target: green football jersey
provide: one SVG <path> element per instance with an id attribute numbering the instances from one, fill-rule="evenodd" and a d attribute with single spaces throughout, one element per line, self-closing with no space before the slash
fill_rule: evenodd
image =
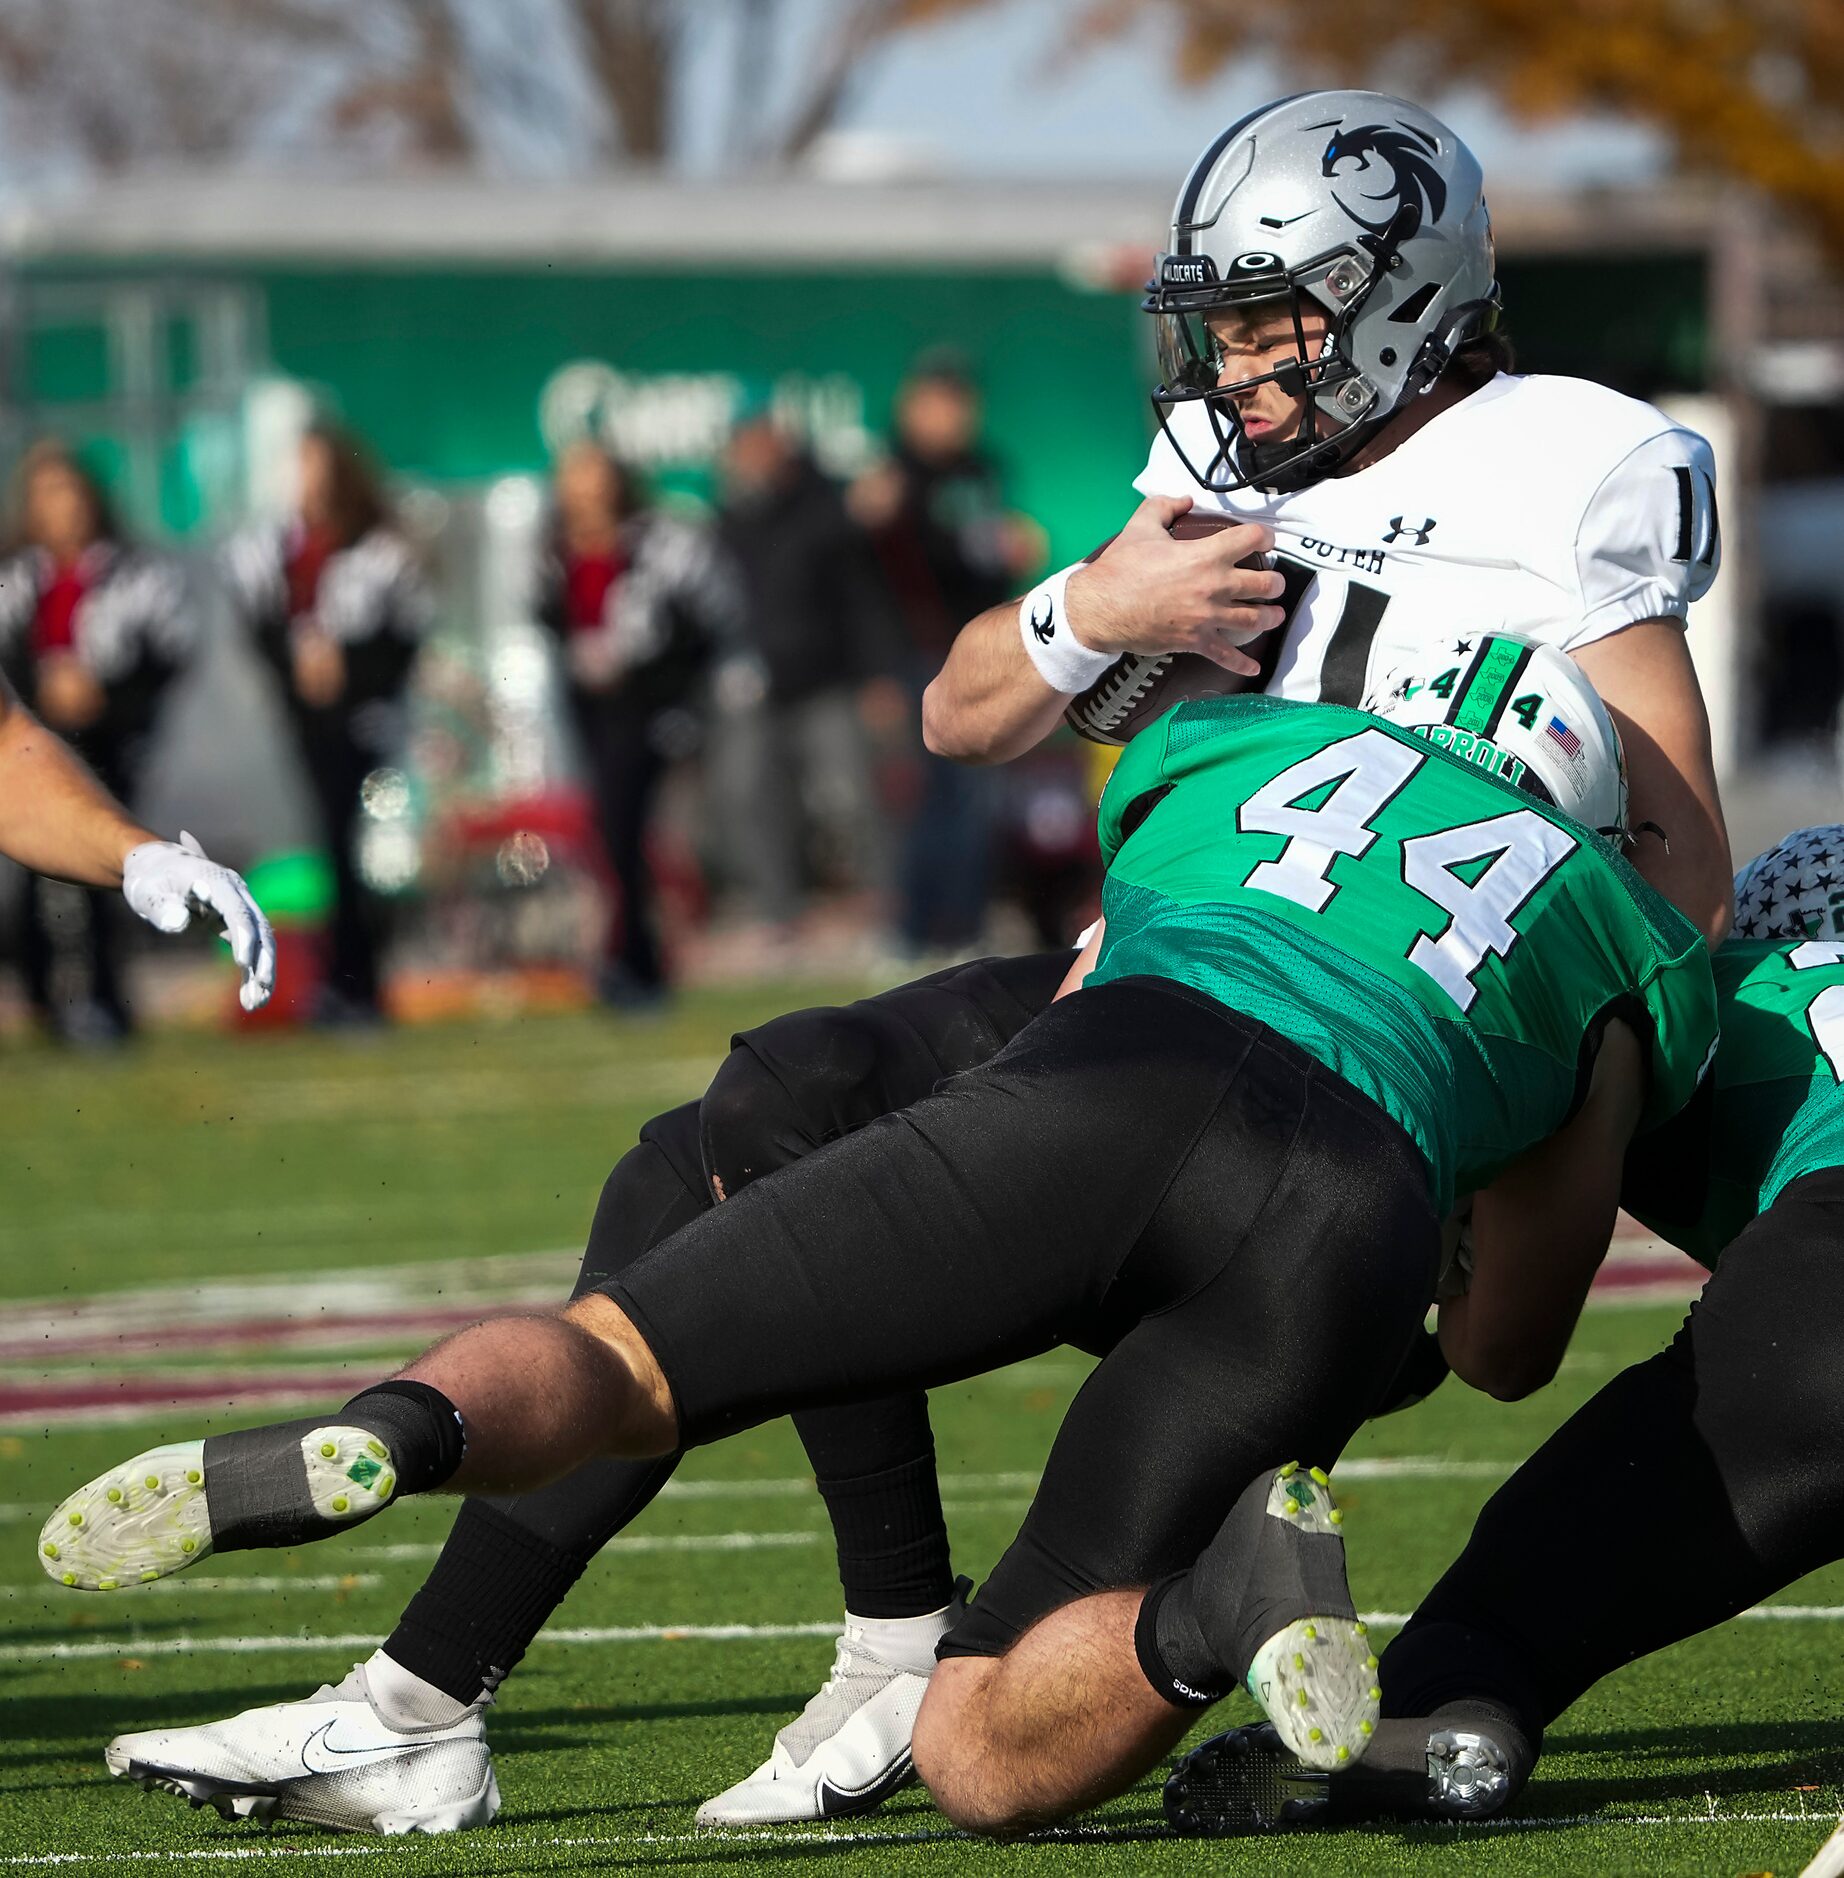
<path id="1" fill-rule="evenodd" d="M 1481 768 L 1381 720 L 1345 707 L 1250 696 L 1181 704 L 1128 745 L 1101 802 L 1106 936 L 1090 984 L 1146 973 L 1184 982 L 1273 1027 L 1386 1109 L 1423 1150 L 1438 1206 L 1488 1183 L 1511 1160 L 1555 1131 L 1578 1105 L 1598 1021 L 1617 1011 L 1650 1047 L 1646 1127 L 1673 1115 L 1693 1093 L 1716 1036 L 1714 988 L 1702 936 L 1592 833 Z"/>
<path id="2" fill-rule="evenodd" d="M 1733 941 L 1721 946 L 1713 960 L 1722 1038 L 1705 1091 L 1672 1125 L 1637 1146 L 1630 1158 L 1622 1201 L 1648 1227 L 1712 1268 L 1726 1246 L 1793 1181 L 1806 1174 L 1844 1164 L 1844 944 L 1833 941 Z"/>

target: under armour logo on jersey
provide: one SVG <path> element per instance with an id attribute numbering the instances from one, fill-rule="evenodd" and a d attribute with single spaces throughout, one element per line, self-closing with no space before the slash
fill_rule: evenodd
<path id="1" fill-rule="evenodd" d="M 1047 594 L 1040 594 L 1034 602 L 1030 617 L 1031 628 L 1039 643 L 1048 644 L 1054 636 L 1055 630 L 1054 616 L 1055 608 L 1053 599 Z"/>
<path id="2" fill-rule="evenodd" d="M 1381 537 L 1385 544 L 1393 544 L 1406 535 L 1413 536 L 1415 546 L 1426 545 L 1437 521 L 1429 516 L 1419 523 L 1405 521 L 1402 515 L 1391 518 L 1391 527 Z"/>

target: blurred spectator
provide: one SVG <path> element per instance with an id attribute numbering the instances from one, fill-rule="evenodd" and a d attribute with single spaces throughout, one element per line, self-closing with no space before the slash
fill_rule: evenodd
<path id="1" fill-rule="evenodd" d="M 699 740 L 701 691 L 714 656 L 737 645 L 741 630 L 736 582 L 708 529 L 652 508 L 633 474 L 592 441 L 581 441 L 562 452 L 554 469 L 554 521 L 540 574 L 537 616 L 559 639 L 571 707 L 621 903 L 597 989 L 605 1002 L 620 1007 L 648 1006 L 663 997 L 665 974 L 654 914 L 654 881 L 644 846 L 657 790 L 669 763 L 690 754 Z"/>
<path id="2" fill-rule="evenodd" d="M 851 492 L 852 513 L 870 533 L 904 625 L 911 721 L 919 723 L 921 693 L 936 673 L 961 625 L 1020 588 L 1041 558 L 1040 536 L 1034 526 L 1006 510 L 998 468 L 979 444 L 982 416 L 978 392 L 963 362 L 943 352 L 920 358 L 898 393 L 890 457 L 861 477 Z M 988 771 L 923 754 L 921 790 L 905 838 L 901 869 L 900 937 L 911 953 L 963 949 L 980 939 L 990 887 L 994 778 Z"/>
<path id="3" fill-rule="evenodd" d="M 807 879 L 808 826 L 813 825 L 837 871 L 859 886 L 887 887 L 888 835 L 874 776 L 872 735 L 902 723 L 907 702 L 897 678 L 902 652 L 901 628 L 867 542 L 846 511 L 841 490 L 767 412 L 748 417 L 735 428 L 724 451 L 719 533 L 743 581 L 745 628 L 761 695 L 754 708 L 737 711 L 726 723 L 743 873 L 753 882 L 763 918 L 783 927 L 797 919 Z"/>
<path id="4" fill-rule="evenodd" d="M 332 865 L 335 895 L 326 974 L 312 1013 L 323 1024 L 366 1024 L 381 1021 L 380 910 L 361 877 L 357 854 L 365 779 L 391 756 L 402 735 L 401 699 L 432 612 L 430 595 L 411 545 L 394 523 L 376 471 L 358 440 L 330 422 L 311 426 L 300 441 L 295 512 L 282 523 L 254 529 L 229 543 L 223 563 L 232 606 L 261 656 L 275 674 L 317 807 Z"/>
<path id="5" fill-rule="evenodd" d="M 64 445 L 44 440 L 27 450 L 14 477 L 6 556 L 0 563 L 0 669 L 29 708 L 77 748 L 113 794 L 132 806 L 162 700 L 195 646 L 194 628 L 181 571 L 172 560 L 137 549 L 122 536 L 102 487 Z M 24 880 L 20 953 L 28 998 L 48 1028 L 75 1041 L 100 1042 L 125 1036 L 131 1020 L 121 980 L 116 893 L 87 891 L 87 990 L 59 1006 L 54 987 L 59 950 L 47 913 L 48 882 L 30 873 Z"/>

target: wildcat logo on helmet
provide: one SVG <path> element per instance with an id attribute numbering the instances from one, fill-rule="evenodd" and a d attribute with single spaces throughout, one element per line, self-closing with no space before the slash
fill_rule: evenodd
<path id="1" fill-rule="evenodd" d="M 1169 286 L 1198 286 L 1216 283 L 1218 276 L 1214 260 L 1208 256 L 1183 256 L 1168 254 L 1160 258 L 1160 283 Z"/>
<path id="2" fill-rule="evenodd" d="M 1333 201 L 1358 225 L 1379 236 L 1387 232 L 1405 207 L 1414 213 L 1400 237 L 1407 240 L 1427 221 L 1439 220 L 1446 203 L 1446 184 L 1431 158 L 1439 154 L 1439 144 L 1424 131 L 1407 125 L 1370 124 L 1346 131 L 1334 123 L 1307 127 L 1334 131 L 1321 158 L 1321 174 L 1342 183 L 1341 166 L 1356 162 L 1354 182 L 1371 170 L 1373 156 L 1390 169 L 1388 188 L 1357 192 L 1363 202 L 1388 204 L 1386 211 L 1374 219 L 1363 215 L 1334 190 Z"/>

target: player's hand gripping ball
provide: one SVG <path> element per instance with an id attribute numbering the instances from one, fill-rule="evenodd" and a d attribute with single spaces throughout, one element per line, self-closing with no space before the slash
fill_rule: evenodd
<path id="1" fill-rule="evenodd" d="M 1139 731 L 1182 701 L 1262 689 L 1271 675 L 1285 634 L 1282 628 L 1264 634 L 1249 650 L 1260 660 L 1261 672 L 1253 676 L 1232 672 L 1198 653 L 1125 654 L 1085 691 L 1072 699 L 1064 711 L 1065 723 L 1092 742 L 1123 747 Z M 1200 539 L 1239 523 L 1239 517 L 1193 509 L 1178 517 L 1169 530 L 1176 540 Z M 1254 555 L 1239 565 L 1273 568 L 1271 555 Z"/>

